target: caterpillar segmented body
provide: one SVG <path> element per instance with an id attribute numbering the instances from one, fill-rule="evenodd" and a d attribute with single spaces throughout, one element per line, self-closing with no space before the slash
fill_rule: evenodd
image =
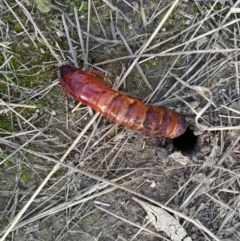
<path id="1" fill-rule="evenodd" d="M 99 80 L 98 78 L 94 76 L 88 71 L 84 71 L 70 65 L 63 65 L 60 67 L 59 80 L 64 90 L 73 97 L 84 104 L 89 106 L 107 118 L 116 123 L 118 123 L 128 128 L 140 131 L 147 135 L 152 135 L 160 137 L 174 138 L 184 133 L 187 127 L 187 122 L 183 116 L 175 112 L 168 109 L 162 108 L 149 104 L 145 104 L 141 101 L 139 99 L 130 97 L 110 88 Z"/>

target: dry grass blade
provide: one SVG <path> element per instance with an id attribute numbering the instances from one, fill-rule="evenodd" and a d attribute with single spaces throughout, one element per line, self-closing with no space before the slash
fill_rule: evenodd
<path id="1" fill-rule="evenodd" d="M 78 13 L 76 9 L 77 8 L 74 8 L 74 12 L 77 25 L 77 32 L 79 36 L 79 39 L 81 48 L 84 61 L 85 67 L 86 70 L 87 57 L 84 44 L 82 33 L 79 20 Z M 70 42 L 69 40 L 68 42 Z M 76 66 L 78 66 L 77 64 Z M 68 31 L 67 32 L 68 34 Z"/>
<path id="2" fill-rule="evenodd" d="M 90 26 L 90 22 L 91 6 L 91 0 L 88 0 L 88 14 L 87 27 L 87 31 L 86 46 L 86 53 L 85 51 L 86 55 L 86 60 L 88 59 L 89 45 L 89 40 Z"/>
<path id="3" fill-rule="evenodd" d="M 62 15 L 62 19 L 65 31 L 67 37 L 68 43 L 70 49 L 69 50 L 71 55 L 73 59 L 74 64 L 77 68 L 78 66 L 75 50 L 74 52 L 73 48 L 72 41 L 71 41 L 68 29 L 64 15 Z"/>
<path id="4" fill-rule="evenodd" d="M 231 8 L 230 12 L 231 10 L 231 13 L 240 13 L 240 8 Z"/>
<path id="5" fill-rule="evenodd" d="M 9 61 L 14 57 L 12 56 L 10 56 L 0 67 L 1 70 L 5 65 L 7 65 Z M 7 45 L 6 45 L 2 43 L 3 44 L 2 47 L 7 48 Z M 0 44 L 1 46 L 1 42 Z"/>

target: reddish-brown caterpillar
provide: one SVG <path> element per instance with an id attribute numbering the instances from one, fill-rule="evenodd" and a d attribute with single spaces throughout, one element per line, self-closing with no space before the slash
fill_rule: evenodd
<path id="1" fill-rule="evenodd" d="M 154 135 L 160 137 L 174 138 L 184 133 L 187 127 L 187 122 L 183 116 L 170 110 L 163 108 L 159 108 L 153 105 L 145 104 L 141 101 L 139 99 L 130 97 L 110 88 L 91 74 L 91 71 L 84 71 L 70 65 L 61 65 L 60 70 L 59 79 L 62 86 L 65 91 L 79 101 L 89 106 L 107 118 L 116 123 L 118 123 L 128 128 L 140 131 L 147 135 Z"/>

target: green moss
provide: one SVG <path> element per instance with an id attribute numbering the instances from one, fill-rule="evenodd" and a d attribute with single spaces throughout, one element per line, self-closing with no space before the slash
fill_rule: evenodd
<path id="1" fill-rule="evenodd" d="M 69 48 L 68 43 L 67 41 L 62 41 L 61 45 L 63 48 L 64 49 L 68 49 Z"/>
<path id="2" fill-rule="evenodd" d="M 176 19 L 178 14 L 176 10 L 173 10 L 171 14 L 169 15 L 169 19 L 173 20 Z"/>
<path id="3" fill-rule="evenodd" d="M 64 175 L 66 172 L 65 168 L 59 168 L 52 176 L 52 178 L 55 178 L 64 176 Z M 45 172 L 48 174 L 49 174 L 50 171 Z"/>
<path id="4" fill-rule="evenodd" d="M 191 6 L 193 12 L 196 13 L 201 13 L 199 9 L 195 3 L 192 3 Z"/>
<path id="5" fill-rule="evenodd" d="M 27 181 L 31 180 L 32 175 L 32 171 L 25 165 L 21 165 L 21 177 L 20 175 L 21 181 L 25 182 L 29 182 Z"/>
<path id="6" fill-rule="evenodd" d="M 222 4 L 218 2 L 215 6 L 214 9 L 215 10 L 221 10 L 223 6 L 222 5 Z"/>
<path id="7" fill-rule="evenodd" d="M 15 127 L 14 123 L 15 119 L 13 121 L 13 118 L 11 118 L 6 114 L 2 114 L 4 115 L 0 115 L 0 136 L 3 137 L 10 135 L 15 131 Z"/>
<path id="8" fill-rule="evenodd" d="M 0 212 L 1 219 L 0 220 L 0 226 L 5 227 L 7 227 L 8 223 L 9 225 L 9 220 L 6 215 L 5 210 L 4 212 Z M 11 233 L 7 236 L 6 240 L 12 240 L 12 235 Z M 4 207 L 1 207 L 2 210 L 4 210 Z"/>
<path id="9" fill-rule="evenodd" d="M 21 65 L 21 63 L 14 57 L 10 59 L 9 63 L 12 69 L 16 69 L 20 67 Z"/>
<path id="10" fill-rule="evenodd" d="M 14 26 L 14 30 L 17 32 L 19 32 L 23 30 L 21 25 L 17 22 L 15 22 Z"/>
<path id="11" fill-rule="evenodd" d="M 9 118 L 7 115 L 1 115 L 0 122 L 0 128 L 2 128 L 6 130 L 7 128 L 8 130 L 11 125 L 9 125 L 9 121 L 10 123 Z M 13 131 L 11 128 L 9 129 L 12 131 Z"/>
<path id="12" fill-rule="evenodd" d="M 81 6 L 81 8 L 82 6 L 81 11 L 83 11 L 87 12 L 88 10 L 88 3 L 87 2 L 83 2 Z"/>
<path id="13" fill-rule="evenodd" d="M 183 19 L 183 22 L 182 20 L 179 28 L 180 30 L 184 30 L 186 27 L 187 26 L 185 21 Z"/>
<path id="14" fill-rule="evenodd" d="M 8 22 L 13 20 L 13 16 L 10 12 L 9 10 L 9 12 L 5 17 L 6 21 Z"/>
<path id="15" fill-rule="evenodd" d="M 40 109 L 42 109 L 42 107 L 35 102 L 28 98 L 29 97 L 25 95 L 15 82 L 14 79 L 15 78 L 10 75 L 4 74 L 3 74 L 6 80 L 10 82 L 17 90 L 19 94 L 20 94 L 25 98 L 26 98 L 27 101 L 31 104 Z"/>

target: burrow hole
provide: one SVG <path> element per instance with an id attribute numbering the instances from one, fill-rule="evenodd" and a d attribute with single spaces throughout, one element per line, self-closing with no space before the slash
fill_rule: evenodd
<path id="1" fill-rule="evenodd" d="M 196 151 L 196 147 L 198 140 L 198 136 L 196 136 L 192 130 L 188 127 L 184 134 L 180 135 L 180 136 L 173 139 L 173 144 L 175 148 L 183 152 L 190 153 Z"/>

